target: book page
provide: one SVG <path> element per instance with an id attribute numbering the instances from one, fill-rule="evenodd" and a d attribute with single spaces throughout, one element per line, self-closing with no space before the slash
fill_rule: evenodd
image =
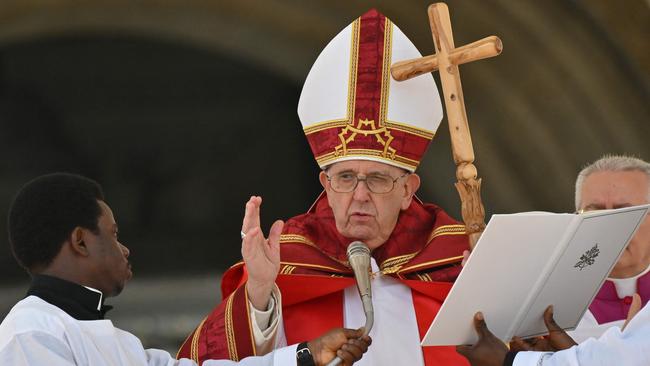
<path id="1" fill-rule="evenodd" d="M 514 215 L 493 215 L 464 268 L 455 283 L 423 341 L 422 345 L 446 345 L 471 344 L 477 339 L 472 324 L 473 315 L 480 310 L 485 314 L 491 331 L 498 337 L 504 337 L 511 329 L 513 319 L 520 310 L 521 305 L 530 295 L 532 285 L 547 264 L 545 260 L 552 256 L 564 235 L 567 227 L 576 216 L 572 214 L 549 214 L 541 215 L 536 213 L 531 215 L 520 214 Z"/>
<path id="2" fill-rule="evenodd" d="M 504 341 L 509 341 L 513 333 L 522 336 L 537 334 L 543 326 L 542 315 L 547 305 L 554 303 L 557 323 L 569 327 L 574 327 L 632 236 L 650 205 L 594 212 L 579 215 L 573 214 L 532 214 L 494 215 L 422 341 L 422 346 L 472 344 L 477 340 L 472 321 L 476 311 L 483 311 L 488 326 L 494 335 Z"/>
<path id="3" fill-rule="evenodd" d="M 558 262 L 552 270 L 543 287 L 531 306 L 518 329 L 514 334 L 520 336 L 531 336 L 548 333 L 541 316 L 548 305 L 554 304 L 554 319 L 563 329 L 574 329 L 585 312 L 625 247 L 621 242 L 628 243 L 645 213 L 645 208 L 636 208 L 610 216 L 613 210 L 592 212 L 580 215 L 583 219 Z M 612 263 L 608 258 L 617 258 Z M 618 233 L 630 233 L 625 236 Z"/>

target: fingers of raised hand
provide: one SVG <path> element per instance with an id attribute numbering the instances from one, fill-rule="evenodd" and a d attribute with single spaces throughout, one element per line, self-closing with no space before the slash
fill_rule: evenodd
<path id="1" fill-rule="evenodd" d="M 260 228 L 254 228 L 250 230 L 242 240 L 242 249 L 241 247 L 242 256 L 245 260 L 250 257 L 255 255 L 260 248 L 257 248 L 264 244 L 264 238 Z"/>
<path id="2" fill-rule="evenodd" d="M 246 204 L 245 208 L 245 212 L 242 227 L 242 232 L 247 235 L 249 231 L 253 228 L 260 226 L 260 208 L 262 201 L 261 197 L 257 196 L 251 196 Z"/>
<path id="3" fill-rule="evenodd" d="M 274 249 L 279 249 L 279 244 L 282 231 L 284 226 L 284 222 L 280 220 L 278 220 L 274 222 L 274 223 L 271 227 L 269 233 L 268 239 L 269 241 L 269 245 Z"/>

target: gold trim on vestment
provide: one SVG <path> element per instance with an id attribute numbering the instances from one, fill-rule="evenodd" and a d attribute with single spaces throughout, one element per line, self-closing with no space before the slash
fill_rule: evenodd
<path id="1" fill-rule="evenodd" d="M 305 135 L 309 135 L 320 131 L 332 128 L 340 128 L 345 126 L 349 124 L 349 119 L 341 119 L 325 121 L 316 123 L 304 128 L 303 131 Z"/>
<path id="2" fill-rule="evenodd" d="M 380 264 L 380 269 L 382 269 L 400 264 L 406 263 L 416 255 L 416 253 L 409 253 L 411 254 L 407 254 L 389 258 Z"/>
<path id="3" fill-rule="evenodd" d="M 253 352 L 253 356 L 257 356 L 256 346 L 255 342 L 252 328 L 251 324 L 250 313 L 247 308 L 245 312 L 247 317 L 247 321 L 251 343 L 252 348 Z M 248 307 L 249 301 L 248 296 L 248 292 L 247 292 L 245 287 L 243 288 L 245 299 L 245 306 Z"/>
<path id="4" fill-rule="evenodd" d="M 312 241 L 304 236 L 299 235 L 295 234 L 281 234 L 280 239 L 280 243 L 294 243 L 298 242 L 299 243 L 306 244 L 313 247 L 318 248 L 313 241 Z"/>
<path id="5" fill-rule="evenodd" d="M 235 361 L 239 361 L 237 351 L 236 345 L 234 328 L 232 314 L 232 305 L 236 291 L 228 297 L 225 310 L 225 325 L 227 345 L 229 354 L 229 359 Z"/>
<path id="6" fill-rule="evenodd" d="M 451 263 L 463 259 L 463 255 L 459 256 L 451 257 L 433 261 L 426 262 L 411 266 L 403 268 L 398 272 L 402 273 L 418 268 L 434 265 L 444 263 Z"/>
<path id="7" fill-rule="evenodd" d="M 378 150 L 372 149 L 347 149 L 347 153 L 346 156 L 371 156 L 382 157 L 382 152 Z M 411 163 L 410 165 L 415 165 L 418 161 L 401 156 L 396 154 L 394 160 L 404 163 L 404 164 Z M 326 159 L 331 159 L 335 157 L 328 157 L 328 155 L 334 155 L 336 152 L 331 152 L 322 155 L 316 158 L 318 161 Z M 383 159 L 386 160 L 393 161 L 393 159 Z"/>
<path id="8" fill-rule="evenodd" d="M 287 262 L 281 262 L 282 265 L 294 266 L 312 268 L 323 269 L 336 272 L 343 273 L 349 273 L 350 271 L 341 270 L 333 267 L 305 263 Z"/>
<path id="9" fill-rule="evenodd" d="M 386 16 L 384 27 L 384 42 L 382 66 L 382 80 L 380 100 L 380 104 L 379 119 L 378 123 L 379 127 L 385 127 L 385 122 L 387 118 L 387 112 L 389 96 L 390 76 L 391 56 L 392 34 L 392 23 Z"/>
<path id="10" fill-rule="evenodd" d="M 350 56 L 348 91 L 347 122 L 349 125 L 354 123 L 355 106 L 357 80 L 358 58 L 358 52 L 360 33 L 360 17 L 353 22 L 352 27 L 351 47 Z"/>
<path id="11" fill-rule="evenodd" d="M 226 272 L 231 269 L 234 269 L 236 267 L 241 266 L 245 264 L 243 261 L 238 261 L 240 262 L 237 262 L 229 267 L 229 268 Z"/>
<path id="12" fill-rule="evenodd" d="M 206 316 L 200 323 L 197 327 L 192 335 L 191 339 L 190 352 L 190 358 L 198 364 L 199 364 L 198 349 L 198 343 L 200 336 L 201 329 L 208 317 Z M 178 360 L 180 351 L 187 342 L 187 341 L 190 338 L 188 337 L 179 350 L 176 357 Z"/>
<path id="13" fill-rule="evenodd" d="M 284 266 L 280 271 L 279 273 L 282 274 L 287 274 L 287 275 L 292 273 L 297 267 L 296 266 L 288 265 L 284 265 Z"/>
<path id="14" fill-rule="evenodd" d="M 392 121 L 386 121 L 385 126 L 391 130 L 395 130 L 404 132 L 424 138 L 430 140 L 432 140 L 435 135 L 435 133 L 428 130 L 424 129 L 414 126 L 398 122 Z"/>
<path id="15" fill-rule="evenodd" d="M 391 274 L 400 272 L 400 273 L 412 268 L 417 268 L 419 265 L 404 268 L 401 267 L 408 262 L 421 252 L 421 249 L 420 251 L 389 258 L 382 262 L 380 266 L 380 271 L 384 274 Z M 439 236 L 454 235 L 465 235 L 465 225 L 459 224 L 454 224 L 452 225 L 442 225 L 434 229 L 427 240 L 427 245 L 429 245 L 433 239 Z M 457 257 L 452 257 L 425 263 L 421 265 L 441 263 L 447 261 L 453 261 L 453 259 Z"/>
<path id="16" fill-rule="evenodd" d="M 318 250 L 318 251 L 334 261 L 344 266 L 349 267 L 348 262 L 339 260 L 325 253 L 312 241 L 308 238 L 304 236 L 296 234 L 282 234 L 280 237 L 280 244 L 304 244 L 314 248 Z"/>
<path id="17" fill-rule="evenodd" d="M 384 126 L 391 131 L 399 131 L 411 134 L 431 141 L 435 135 L 434 132 L 404 123 L 388 120 L 384 122 Z M 342 128 L 349 124 L 348 118 L 342 119 L 330 120 L 316 123 L 304 128 L 303 132 L 308 135 L 324 130 L 336 128 Z"/>
<path id="18" fill-rule="evenodd" d="M 382 151 L 369 149 L 347 149 L 347 152 L 345 156 L 337 156 L 335 151 L 331 151 L 315 158 L 319 166 L 327 166 L 330 162 L 344 158 L 355 157 L 375 157 L 380 160 L 383 160 L 392 165 L 397 165 L 405 169 L 412 171 L 417 167 L 418 161 L 401 156 L 396 154 L 394 159 L 386 158 L 382 156 Z"/>
<path id="19" fill-rule="evenodd" d="M 444 225 L 437 228 L 431 233 L 428 239 L 428 242 L 439 236 L 444 235 L 466 235 L 466 229 L 465 225 L 458 224 L 456 225 Z"/>

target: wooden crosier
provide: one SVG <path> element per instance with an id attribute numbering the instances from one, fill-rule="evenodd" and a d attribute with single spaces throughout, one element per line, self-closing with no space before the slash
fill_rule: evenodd
<path id="1" fill-rule="evenodd" d="M 450 132 L 453 157 L 457 166 L 456 175 L 457 181 L 455 185 L 460 196 L 462 216 L 470 238 L 470 246 L 473 248 L 485 227 L 485 213 L 480 194 L 481 179 L 477 177 L 477 170 L 474 164 L 474 154 L 464 101 L 458 65 L 498 55 L 502 49 L 502 44 L 499 38 L 494 35 L 455 49 L 448 7 L 443 3 L 436 3 L 429 6 L 428 13 L 436 54 L 416 59 L 402 61 L 392 65 L 391 74 L 395 80 L 402 81 L 426 73 L 438 70 L 440 74 Z"/>

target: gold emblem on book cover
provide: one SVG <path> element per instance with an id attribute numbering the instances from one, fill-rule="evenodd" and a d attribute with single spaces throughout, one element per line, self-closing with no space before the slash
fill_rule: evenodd
<path id="1" fill-rule="evenodd" d="M 574 265 L 574 268 L 579 268 L 580 271 L 589 266 L 593 265 L 595 262 L 596 257 L 600 254 L 600 251 L 598 247 L 598 244 L 595 244 L 592 248 L 587 251 L 581 256 L 579 261 Z"/>

